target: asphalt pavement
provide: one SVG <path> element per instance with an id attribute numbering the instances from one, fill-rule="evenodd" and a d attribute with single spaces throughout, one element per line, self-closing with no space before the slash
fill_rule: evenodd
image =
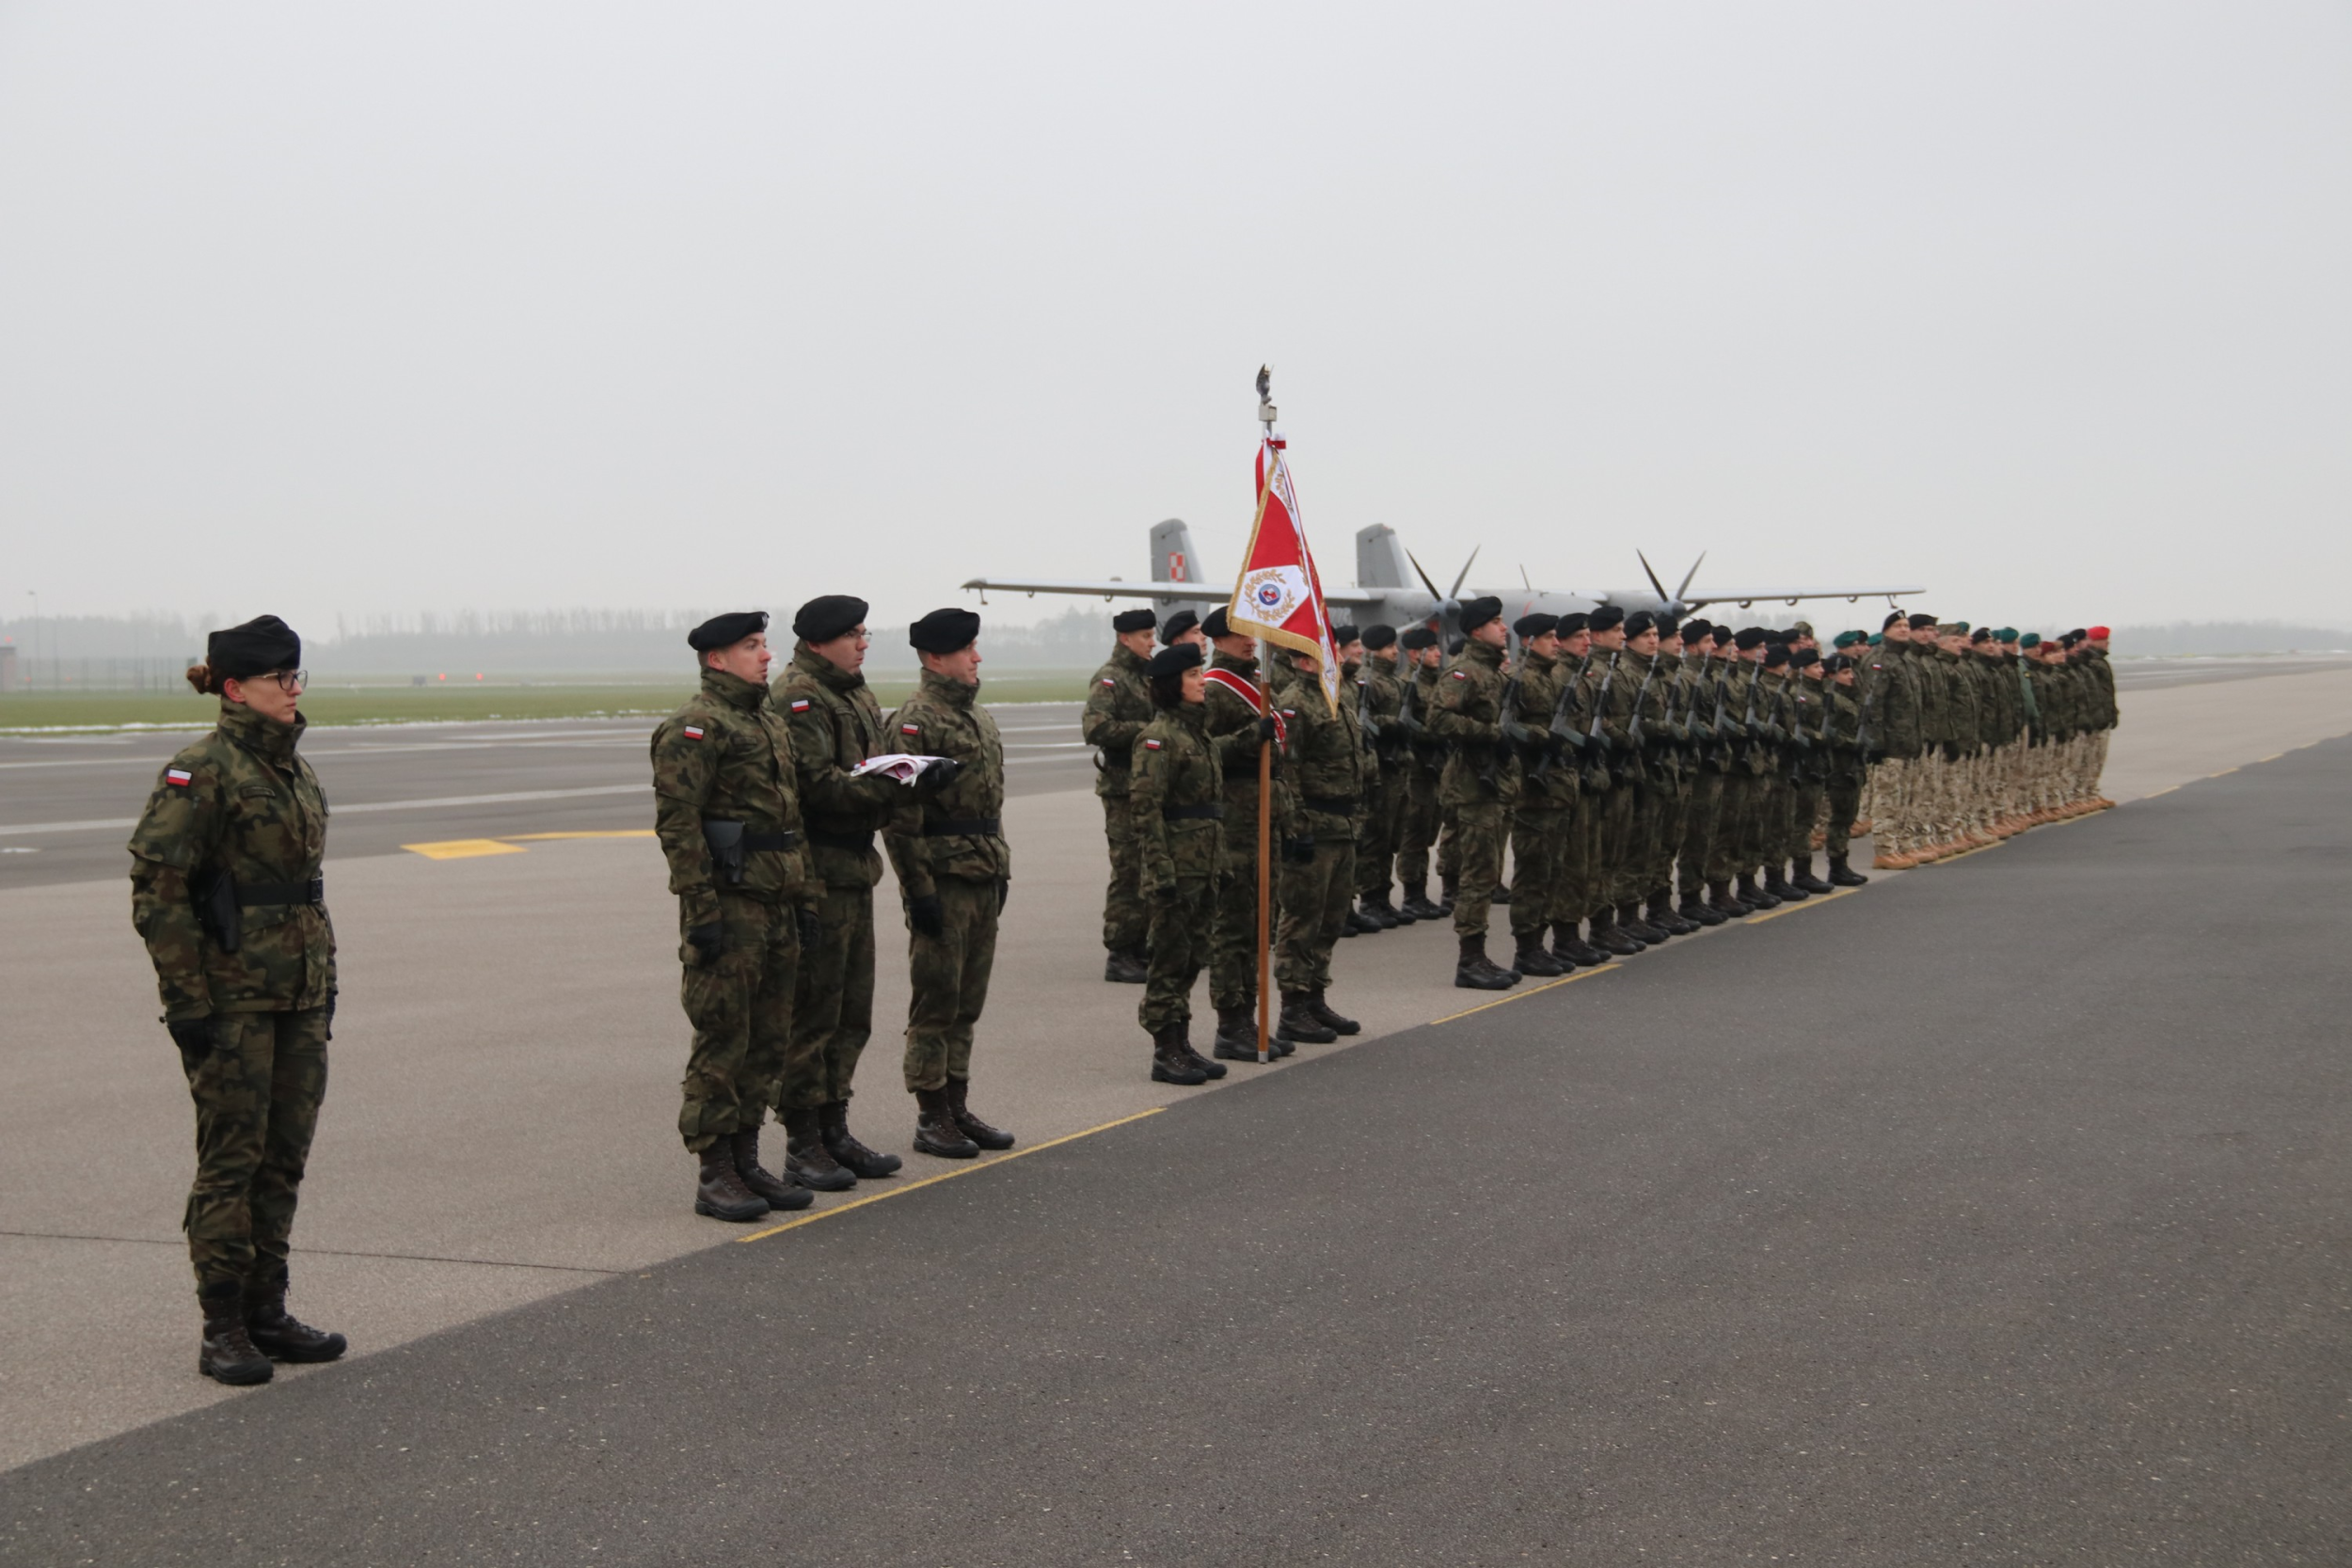
<path id="1" fill-rule="evenodd" d="M 0 1560 L 49 1563 L 1186 1563 L 1352 1562 L 2337 1563 L 2352 1560 L 2345 1212 L 2352 1212 L 2342 932 L 2352 914 L 2352 743 L 2338 739 L 1564 984 L 1460 1005 L 1482 1008 L 742 1244 L 720 1244 L 0 1474 Z"/>

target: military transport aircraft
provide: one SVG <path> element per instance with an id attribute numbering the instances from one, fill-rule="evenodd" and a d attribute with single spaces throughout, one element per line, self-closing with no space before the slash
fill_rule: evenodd
<path id="1" fill-rule="evenodd" d="M 1666 610 L 1679 617 L 1707 605 L 1731 603 L 1740 607 L 1811 599 L 1887 598 L 1925 592 L 1917 586 L 1800 587 L 1692 591 L 1698 562 L 1670 594 L 1644 557 L 1649 590 L 1606 591 L 1591 594 L 1532 588 L 1463 590 L 1477 553 L 1474 548 L 1449 591 L 1441 593 L 1389 525 L 1374 524 L 1357 531 L 1355 586 L 1343 588 L 1327 580 L 1324 593 L 1335 617 L 1400 626 L 1424 622 L 1449 633 L 1455 629 L 1458 607 L 1464 596 L 1494 595 L 1503 600 L 1508 619 L 1534 612 L 1563 614 L 1611 605 L 1629 610 Z M 1134 582 L 1116 578 L 1096 581 L 975 578 L 961 586 L 982 592 L 1041 593 L 1146 599 L 1164 611 L 1183 604 L 1202 607 L 1228 602 L 1232 583 L 1204 570 L 1185 522 L 1170 518 L 1150 529 L 1151 577 Z"/>

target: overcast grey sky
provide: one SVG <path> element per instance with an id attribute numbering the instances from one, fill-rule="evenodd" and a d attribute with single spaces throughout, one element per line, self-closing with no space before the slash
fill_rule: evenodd
<path id="1" fill-rule="evenodd" d="M 55 612 L 275 610 L 321 630 L 338 611 L 767 604 L 854 590 L 887 622 L 947 602 L 971 574 L 1142 575 L 1150 523 L 1185 516 L 1216 571 L 1233 570 L 1248 518 L 1255 368 L 1271 360 L 1310 533 L 1336 581 L 1352 576 L 1352 531 L 1387 521 L 1443 577 L 1483 543 L 1478 580 L 1586 589 L 1639 583 L 1636 546 L 1676 576 L 1703 548 L 1708 584 L 1918 579 L 1941 612 L 2030 624 L 2271 615 L 2344 623 L 2352 535 L 2352 11 L 2317 3 L 1223 5 L 133 5 L 0 3 L 0 595 Z"/>

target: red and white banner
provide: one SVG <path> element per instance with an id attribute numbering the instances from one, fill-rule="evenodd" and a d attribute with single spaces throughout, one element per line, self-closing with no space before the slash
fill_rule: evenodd
<path id="1" fill-rule="evenodd" d="M 1276 647 L 1311 654 L 1320 660 L 1319 682 L 1334 715 L 1339 705 L 1339 665 L 1320 581 L 1305 538 L 1281 438 L 1269 436 L 1262 442 L 1256 465 L 1257 508 L 1250 540 L 1227 616 L 1233 630 L 1261 637 Z"/>
<path id="2" fill-rule="evenodd" d="M 1232 671 L 1213 668 L 1205 673 L 1205 680 L 1222 687 L 1241 699 L 1260 718 L 1265 717 L 1269 709 L 1262 700 L 1255 683 Z M 1273 712 L 1278 742 L 1287 744 L 1286 723 L 1281 711 L 1278 709 Z"/>

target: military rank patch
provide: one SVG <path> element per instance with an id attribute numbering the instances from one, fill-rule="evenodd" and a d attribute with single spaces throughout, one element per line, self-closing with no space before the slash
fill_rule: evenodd
<path id="1" fill-rule="evenodd" d="M 795 714 L 806 711 L 811 705 L 809 698 L 793 699 L 789 705 L 789 711 Z"/>
<path id="2" fill-rule="evenodd" d="M 189 785 L 192 781 L 192 773 L 188 770 L 171 767 L 165 771 L 164 780 L 167 784 L 183 787 Z"/>
<path id="3" fill-rule="evenodd" d="M 705 733 L 703 728 L 691 725 L 683 726 L 682 734 L 688 738 L 698 741 L 704 738 Z"/>

